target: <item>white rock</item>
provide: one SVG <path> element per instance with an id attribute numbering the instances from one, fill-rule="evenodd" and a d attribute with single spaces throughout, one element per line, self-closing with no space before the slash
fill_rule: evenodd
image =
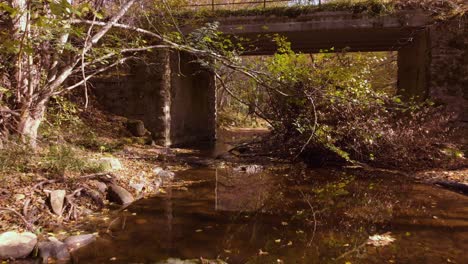
<path id="1" fill-rule="evenodd" d="M 112 157 L 102 157 L 104 158 L 100 158 L 97 162 L 100 166 L 102 166 L 105 171 L 114 171 L 121 170 L 123 167 L 119 159 Z"/>
<path id="2" fill-rule="evenodd" d="M 19 258 L 23 258 L 28 256 L 33 250 L 37 242 L 37 236 L 32 233 L 28 232 L 18 233 L 14 231 L 11 231 L 0 234 L 0 259 Z"/>
<path id="3" fill-rule="evenodd" d="M 63 206 L 66 193 L 66 191 L 64 190 L 55 190 L 50 193 L 50 202 L 52 210 L 55 214 L 60 215 L 58 216 L 62 215 Z"/>

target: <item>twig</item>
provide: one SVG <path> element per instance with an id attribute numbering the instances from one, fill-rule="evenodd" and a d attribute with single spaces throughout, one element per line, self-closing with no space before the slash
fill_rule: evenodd
<path id="1" fill-rule="evenodd" d="M 2 208 L 4 207 L 0 208 L 0 211 L 5 211 L 13 213 L 21 219 L 24 223 L 29 231 L 34 232 L 35 230 L 34 226 L 24 218 L 24 216 L 20 214 L 20 213 L 13 209 L 9 208 Z"/>
<path id="2" fill-rule="evenodd" d="M 309 247 L 310 247 L 315 236 L 317 227 L 316 213 L 309 199 L 305 195 L 302 190 L 299 190 L 301 194 L 306 201 L 310 208 L 311 208 L 313 216 L 314 224 L 314 226 L 312 236 L 307 245 Z"/>
<path id="3" fill-rule="evenodd" d="M 365 246 L 366 246 L 367 242 L 367 241 L 363 243 L 356 247 L 351 250 L 344 253 L 335 259 L 336 260 L 342 259 L 343 258 L 349 255 L 350 254 L 355 252 L 359 250 Z"/>
<path id="4" fill-rule="evenodd" d="M 28 208 L 31 201 L 31 200 L 32 199 L 29 198 L 25 199 L 23 206 L 23 212 L 22 212 L 24 217 L 27 218 L 28 218 Z"/>
<path id="5" fill-rule="evenodd" d="M 37 191 L 39 191 L 38 188 L 42 188 L 44 186 L 42 185 L 55 183 L 58 181 L 56 180 L 45 180 L 43 181 L 42 181 L 33 186 L 33 189 Z"/>
<path id="6" fill-rule="evenodd" d="M 314 120 L 314 124 L 312 128 L 311 134 L 307 141 L 306 142 L 302 147 L 301 149 L 296 155 L 293 160 L 296 160 L 305 149 L 308 146 L 315 135 L 315 133 L 317 125 L 318 120 L 316 108 L 313 98 L 312 99 L 311 95 L 306 94 L 307 97 L 311 103 L 311 104 L 313 108 Z"/>

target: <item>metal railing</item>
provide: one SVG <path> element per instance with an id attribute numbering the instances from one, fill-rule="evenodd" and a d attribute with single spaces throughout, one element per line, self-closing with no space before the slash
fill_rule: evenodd
<path id="1" fill-rule="evenodd" d="M 183 7 L 195 9 L 204 8 L 213 10 L 219 9 L 223 9 L 225 8 L 230 9 L 243 6 L 252 7 L 261 7 L 266 8 L 270 6 L 275 6 L 275 4 L 286 4 L 286 6 L 307 5 L 321 5 L 323 0 L 256 0 L 236 1 L 228 2 L 224 1 L 220 2 L 220 0 L 209 0 L 205 3 L 193 4 L 183 6 Z"/>

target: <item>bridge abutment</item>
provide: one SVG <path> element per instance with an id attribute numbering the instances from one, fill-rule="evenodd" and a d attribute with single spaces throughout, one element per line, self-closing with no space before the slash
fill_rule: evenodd
<path id="1" fill-rule="evenodd" d="M 137 119 L 143 121 L 146 127 L 151 133 L 154 140 L 159 144 L 169 146 L 195 144 L 214 140 L 216 136 L 216 94 L 214 74 L 203 68 L 188 53 L 166 50 L 158 50 L 153 53 L 148 63 L 135 63 L 124 69 L 120 69 L 114 72 L 109 76 L 103 76 L 94 82 L 95 89 L 98 100 L 109 112 L 132 119 Z"/>

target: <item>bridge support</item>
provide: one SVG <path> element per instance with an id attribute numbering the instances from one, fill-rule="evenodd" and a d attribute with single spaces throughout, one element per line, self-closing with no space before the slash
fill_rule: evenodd
<path id="1" fill-rule="evenodd" d="M 108 111 L 128 118 L 142 120 L 156 142 L 164 146 L 189 145 L 214 141 L 216 136 L 216 94 L 214 74 L 203 68 L 188 54 L 166 50 L 154 51 L 150 64 L 136 63 L 127 68 L 113 72 L 112 76 L 101 77 L 94 82 L 95 90 L 98 100 Z"/>
<path id="2" fill-rule="evenodd" d="M 170 97 L 165 101 L 170 104 L 170 108 L 168 128 L 169 130 L 166 140 L 166 145 L 179 145 L 194 144 L 204 142 L 214 141 L 216 137 L 216 99 L 215 76 L 212 72 L 202 67 L 199 63 L 195 61 L 195 58 L 184 52 L 171 52 L 170 57 L 170 68 L 171 74 Z"/>
<path id="3" fill-rule="evenodd" d="M 428 79 L 429 75 L 428 68 L 430 60 L 430 50 L 429 48 L 430 42 L 427 29 L 422 31 L 422 32 L 414 36 L 410 42 L 405 46 L 401 47 L 398 51 L 398 93 L 405 99 L 410 99 L 423 100 L 427 98 L 428 94 Z"/>

